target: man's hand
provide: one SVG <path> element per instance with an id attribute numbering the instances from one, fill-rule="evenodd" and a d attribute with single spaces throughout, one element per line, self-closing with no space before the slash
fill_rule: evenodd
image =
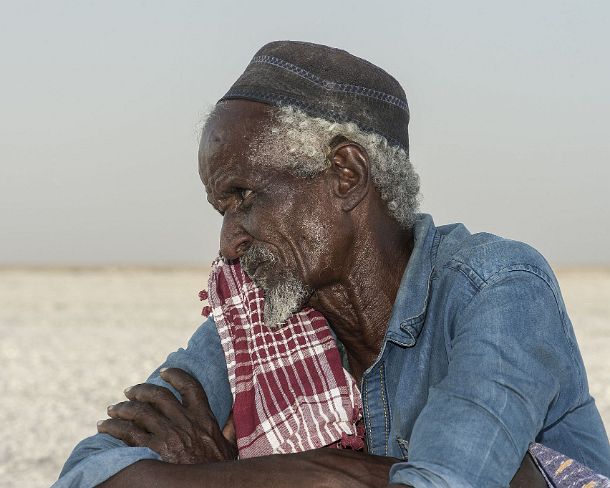
<path id="1" fill-rule="evenodd" d="M 108 407 L 108 415 L 112 418 L 98 423 L 98 432 L 108 434 L 123 441 L 130 446 L 148 447 L 157 452 L 165 462 L 177 464 L 196 464 L 235 459 L 237 455 L 235 435 L 231 416 L 222 432 L 210 408 L 205 392 L 197 380 L 181 369 L 172 368 L 160 371 L 161 378 L 171 384 L 181 395 L 182 403 L 166 388 L 149 384 L 139 384 L 125 390 L 125 395 L 130 400 Z"/>

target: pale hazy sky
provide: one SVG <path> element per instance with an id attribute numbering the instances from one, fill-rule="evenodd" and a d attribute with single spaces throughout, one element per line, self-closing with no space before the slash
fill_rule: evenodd
<path id="1" fill-rule="evenodd" d="M 436 224 L 463 221 L 473 231 L 489 231 L 531 243 L 556 264 L 610 264 L 610 2 L 545 0 L 501 2 L 485 1 L 267 1 L 218 2 L 190 1 L 20 1 L 0 1 L 0 264 L 66 263 L 208 263 L 218 248 L 219 218 L 207 204 L 196 168 L 196 125 L 206 107 L 221 97 L 263 43 L 277 39 L 305 40 L 341 47 L 386 69 L 404 85 L 411 109 L 411 155 L 422 180 L 422 210 L 433 214 Z"/>

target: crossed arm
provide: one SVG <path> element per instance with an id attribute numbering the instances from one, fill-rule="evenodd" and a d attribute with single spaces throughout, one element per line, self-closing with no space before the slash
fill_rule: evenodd
<path id="1" fill-rule="evenodd" d="M 262 486 L 277 488 L 288 487 L 387 487 L 389 470 L 397 459 L 346 450 L 325 448 L 293 454 L 267 456 L 236 461 L 237 451 L 232 417 L 221 430 L 211 410 L 201 385 L 192 377 L 180 369 L 173 368 L 161 371 L 160 376 L 181 394 L 181 402 L 166 388 L 150 384 L 141 384 L 125 390 L 128 401 L 109 407 L 109 419 L 98 423 L 98 431 L 120 439 L 130 446 L 149 447 L 161 456 L 162 461 L 144 460 L 127 467 L 99 486 L 103 488 L 134 487 L 193 487 Z M 547 486 L 527 455 L 510 487 L 526 486 L 532 488 Z"/>
<path id="2" fill-rule="evenodd" d="M 108 413 L 111 418 L 98 424 L 98 431 L 120 439 L 130 446 L 149 447 L 161 455 L 162 461 L 140 461 L 119 472 L 100 486 L 104 488 L 152 486 L 165 487 L 220 487 L 229 486 L 310 487 L 325 486 L 342 487 L 382 487 L 387 485 L 389 469 L 397 459 L 337 449 L 321 449 L 290 455 L 275 455 L 236 461 L 237 451 L 232 417 L 221 430 L 210 408 L 204 391 L 196 380 L 180 369 L 173 368 L 161 371 L 160 376 L 181 394 L 182 403 L 166 388 L 150 384 L 141 384 L 125 390 L 128 401 L 109 407 Z"/>

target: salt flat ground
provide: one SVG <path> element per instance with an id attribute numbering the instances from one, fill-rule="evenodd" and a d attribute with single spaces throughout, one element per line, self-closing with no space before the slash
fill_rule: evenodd
<path id="1" fill-rule="evenodd" d="M 122 390 L 127 386 L 140 382 L 173 350 L 184 345 L 201 320 L 197 293 L 207 282 L 207 269 L 149 269 L 122 268 L 61 269 L 0 269 L 0 443 L 0 487 L 48 487 L 56 478 L 64 461 L 77 441 L 95 432 L 96 421 L 105 417 L 105 406 L 122 400 Z M 610 426 L 610 370 L 607 359 L 610 354 L 610 269 L 564 269 L 557 273 L 588 370 L 591 390 L 596 398 L 606 424 Z"/>

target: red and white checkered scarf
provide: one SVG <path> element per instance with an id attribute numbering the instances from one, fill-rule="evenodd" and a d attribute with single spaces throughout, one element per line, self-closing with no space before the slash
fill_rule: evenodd
<path id="1" fill-rule="evenodd" d="M 323 316 L 311 308 L 305 308 L 291 316 L 283 327 L 272 329 L 263 323 L 264 294 L 243 271 L 237 262 L 226 263 L 220 259 L 214 262 L 209 281 L 209 298 L 204 290 L 200 296 L 208 299 L 210 307 L 204 308 L 204 315 L 212 314 L 217 327 L 226 358 L 229 381 L 234 399 L 233 414 L 240 459 L 280 453 L 293 453 L 322 447 L 337 443 L 345 447 L 362 448 L 362 429 L 355 427 L 361 416 L 362 407 L 360 394 L 353 378 L 342 366 L 341 358 L 328 324 Z"/>

